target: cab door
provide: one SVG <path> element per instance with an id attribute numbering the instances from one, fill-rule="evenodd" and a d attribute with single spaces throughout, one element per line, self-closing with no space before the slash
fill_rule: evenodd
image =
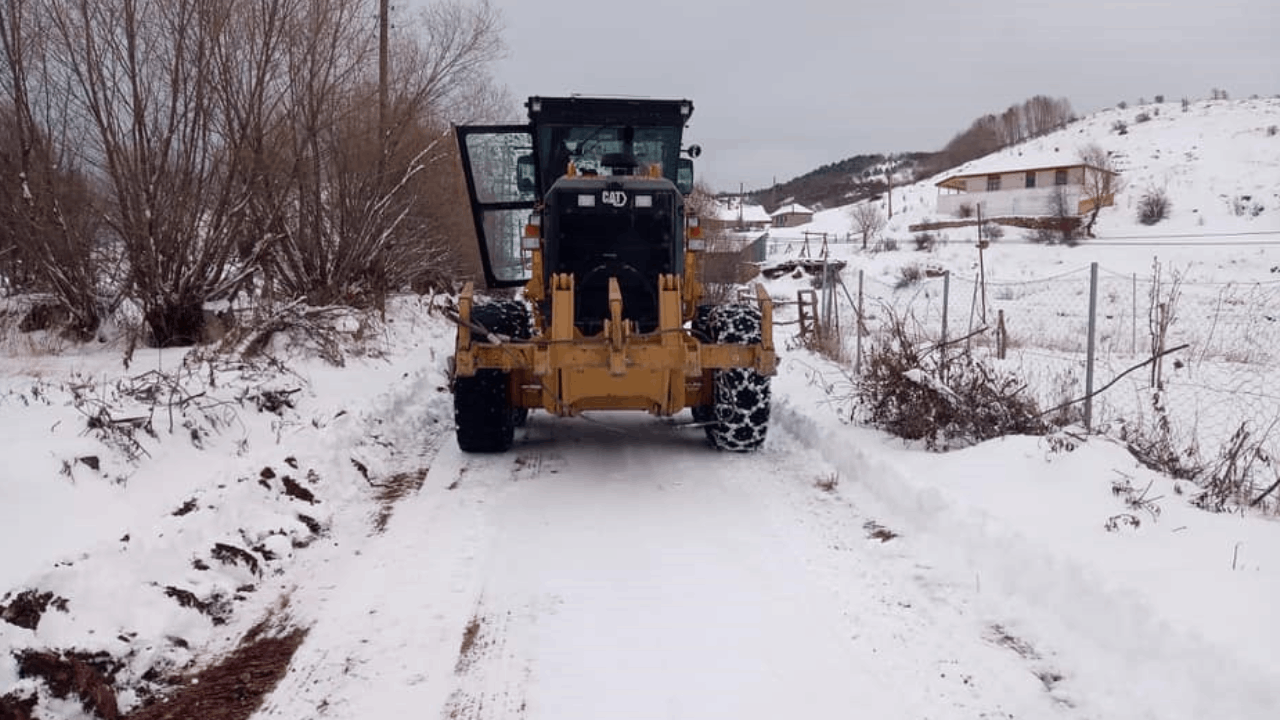
<path id="1" fill-rule="evenodd" d="M 537 187 L 533 136 L 529 125 L 459 126 L 455 127 L 486 282 L 489 288 L 517 287 L 525 284 L 531 276 L 530 258 L 522 247 L 523 231 L 537 200 Z"/>

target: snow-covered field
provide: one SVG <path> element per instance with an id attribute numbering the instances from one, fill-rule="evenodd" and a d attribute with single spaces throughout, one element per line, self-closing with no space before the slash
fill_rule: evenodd
<path id="1" fill-rule="evenodd" d="M 0 495 L 0 693 L 14 707 L 38 697 L 37 718 L 89 718 L 131 710 L 175 677 L 189 679 L 236 648 L 247 633 L 299 639 L 287 671 L 254 718 L 828 718 L 1273 718 L 1280 702 L 1280 617 L 1270 609 L 1280 592 L 1280 524 L 1267 515 L 1207 513 L 1190 507 L 1187 485 L 1143 468 L 1120 446 L 1102 437 L 1005 438 L 953 453 L 933 454 L 848 422 L 848 371 L 804 350 L 782 351 L 769 438 L 760 453 L 739 456 L 709 450 L 699 433 L 645 415 L 606 412 L 567 421 L 536 413 L 506 455 L 468 457 L 455 448 L 446 373 L 453 328 L 425 298 L 405 297 L 392 304 L 386 323 L 344 320 L 345 366 L 326 364 L 301 338 L 279 339 L 267 357 L 244 362 L 201 352 L 139 350 L 125 369 L 119 345 L 67 346 L 30 339 L 11 343 L 0 374 L 0 431 L 5 439 Z M 1150 268 L 1152 247 L 1086 244 L 1076 249 L 1029 247 L 1009 242 L 988 252 L 998 278 L 1038 278 L 1093 260 L 1136 273 Z M 1237 193 L 1254 181 L 1222 172 L 1211 195 L 1174 194 L 1175 216 L 1158 233 L 1276 231 L 1280 201 L 1248 220 L 1224 209 L 1198 224 L 1218 193 Z M 1246 246 L 1160 248 L 1204 277 L 1254 282 L 1280 263 L 1280 250 L 1261 240 Z M 43 648 L 111 677 L 119 693 L 82 699 L 65 685 L 22 675 Z M 1228 121 L 1265 126 L 1278 121 L 1275 100 L 1217 107 Z M 889 276 L 917 253 L 905 251 L 846 257 Z M 1123 205 L 1103 215 L 1100 233 L 1138 235 Z M 956 242 L 933 257 L 969 269 L 974 250 Z M 906 187 L 903 207 L 923 206 L 933 189 Z M 1278 163 L 1254 173 L 1274 190 Z M 786 278 L 771 291 L 788 297 L 795 289 Z M 1110 127 L 1106 112 L 1083 122 Z"/>

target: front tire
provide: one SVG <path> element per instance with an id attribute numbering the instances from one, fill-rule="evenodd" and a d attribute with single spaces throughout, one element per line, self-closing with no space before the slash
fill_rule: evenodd
<path id="1" fill-rule="evenodd" d="M 714 403 L 706 430 L 707 439 L 718 449 L 736 452 L 746 452 L 756 450 L 762 446 L 766 438 L 770 413 L 771 393 L 769 377 L 749 368 L 728 368 L 714 374 Z M 709 315 L 708 323 L 712 339 L 718 343 L 750 345 L 762 343 L 763 325 L 759 309 L 754 305 L 732 304 L 715 308 Z"/>
<path id="2" fill-rule="evenodd" d="M 454 386 L 454 401 L 456 436 L 459 448 L 465 452 L 503 452 L 511 447 L 514 436 L 514 414 L 510 403 L 508 391 L 508 373 L 497 370 L 480 370 L 472 377 L 455 378 Z"/>
<path id="3" fill-rule="evenodd" d="M 454 415 L 457 441 L 460 449 L 466 452 L 490 453 L 507 451 L 513 443 L 515 427 L 524 425 L 528 412 L 527 408 L 515 408 L 511 402 L 509 373 L 493 369 L 480 369 L 474 376 L 457 378 L 454 382 Z M 528 339 L 531 334 L 528 309 L 519 301 L 502 301 L 476 305 L 472 312 L 472 320 L 492 333 L 516 339 Z M 473 338 L 476 343 L 487 343 L 487 339 L 475 332 Z"/>

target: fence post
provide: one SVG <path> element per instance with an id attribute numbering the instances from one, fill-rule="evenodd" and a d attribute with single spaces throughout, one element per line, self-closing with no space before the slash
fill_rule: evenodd
<path id="1" fill-rule="evenodd" d="M 1135 272 L 1132 275 L 1132 320 L 1131 324 L 1132 328 L 1131 333 L 1131 353 L 1136 356 L 1137 317 L 1137 309 L 1138 305 L 1137 296 L 1137 276 Z"/>
<path id="2" fill-rule="evenodd" d="M 855 333 L 856 337 L 855 346 L 855 362 L 854 364 L 855 376 L 861 376 L 861 360 L 863 352 L 862 343 L 864 324 L 864 309 L 863 302 L 864 294 L 863 289 L 864 275 L 864 271 L 860 268 L 858 272 L 858 289 L 857 302 L 855 308 Z"/>
<path id="3" fill-rule="evenodd" d="M 1002 360 L 1006 359 L 1006 355 L 1007 337 L 1006 333 L 1004 309 L 998 309 L 997 336 L 997 355 L 998 359 Z"/>
<path id="4" fill-rule="evenodd" d="M 946 346 L 948 339 L 949 297 L 949 291 L 951 274 L 948 269 L 943 276 L 942 317 L 941 338 L 939 360 L 939 377 L 944 383 L 946 379 Z"/>
<path id="5" fill-rule="evenodd" d="M 1098 283 L 1098 262 L 1091 263 L 1088 320 L 1088 325 L 1084 419 L 1086 432 L 1092 432 L 1092 422 L 1095 352 L 1096 306 Z"/>

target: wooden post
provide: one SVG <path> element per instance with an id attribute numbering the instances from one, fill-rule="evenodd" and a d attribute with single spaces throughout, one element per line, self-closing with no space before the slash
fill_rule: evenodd
<path id="1" fill-rule="evenodd" d="M 998 359 L 1002 360 L 1006 359 L 1007 343 L 1004 309 L 998 309 L 997 332 L 997 355 Z"/>

